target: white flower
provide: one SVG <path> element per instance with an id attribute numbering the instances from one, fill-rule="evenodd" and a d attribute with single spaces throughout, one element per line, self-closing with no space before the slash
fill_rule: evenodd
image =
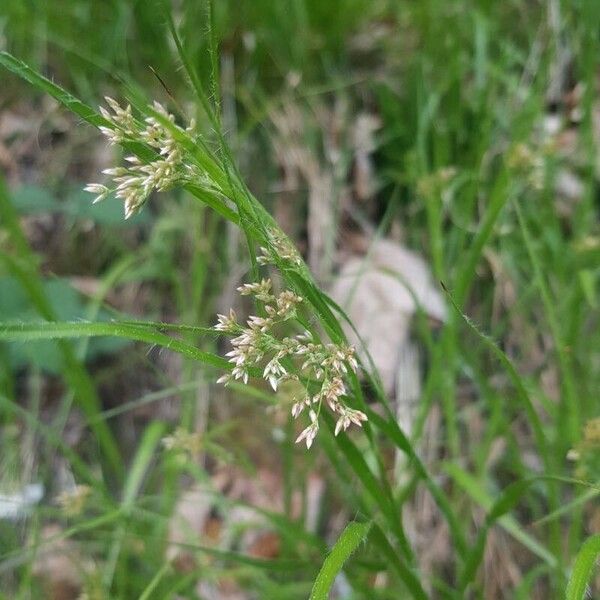
<path id="1" fill-rule="evenodd" d="M 161 105 L 155 102 L 153 106 L 154 110 L 173 124 L 170 128 L 158 119 L 149 116 L 142 124 L 133 117 L 131 106 L 121 107 L 113 98 L 105 97 L 106 101 L 112 112 L 101 106 L 100 113 L 113 127 L 102 126 L 98 128 L 111 144 L 121 144 L 125 142 L 144 142 L 158 154 L 157 158 L 146 163 L 136 156 L 128 156 L 124 159 L 130 166 L 108 169 L 103 172 L 112 177 L 117 185 L 116 196 L 123 200 L 126 219 L 140 210 L 153 191 L 164 191 L 176 185 L 193 180 L 207 179 L 207 175 L 193 165 L 184 162 L 184 154 L 178 141 L 173 134 L 172 127 L 178 128 L 183 134 L 183 130 L 174 124 L 175 118 Z M 94 192 L 99 194 L 95 201 L 103 199 L 109 191 L 105 190 Z M 216 187 L 213 182 L 207 180 L 207 186 Z M 100 184 L 90 184 L 87 188 L 96 187 Z"/>
<path id="2" fill-rule="evenodd" d="M 263 378 L 269 382 L 274 391 L 276 391 L 279 383 L 281 380 L 287 373 L 286 369 L 282 366 L 276 358 L 275 358 L 268 362 L 263 372 Z"/>
<path id="3" fill-rule="evenodd" d="M 273 331 L 275 326 L 296 317 L 296 307 L 303 300 L 291 290 L 285 290 L 276 297 L 271 293 L 272 285 L 268 278 L 258 283 L 248 283 L 237 288 L 241 295 L 252 295 L 263 302 L 266 316 L 253 315 L 248 318 L 246 327 L 238 324 L 234 312 L 230 311 L 229 316 L 219 315 L 215 330 L 237 335 L 231 339 L 232 350 L 226 353 L 229 361 L 235 365 L 231 372 L 218 379 L 219 383 L 228 383 L 233 379 L 242 379 L 246 384 L 249 378 L 249 368 L 258 366 L 267 357 L 261 376 L 276 392 L 283 379 L 301 380 L 296 373 L 283 366 L 282 361 L 289 361 L 297 370 L 304 371 L 311 382 L 317 389 L 306 394 L 302 400 L 294 402 L 291 408 L 292 417 L 297 418 L 307 407 L 310 425 L 301 432 L 296 442 L 306 441 L 307 449 L 311 447 L 319 429 L 318 416 L 323 405 L 339 416 L 335 428 L 335 435 L 354 424 L 360 427 L 367 418 L 364 413 L 350 408 L 345 404 L 346 387 L 344 379 L 350 369 L 355 371 L 358 365 L 354 355 L 354 347 L 317 343 L 309 332 L 290 337 L 278 338 Z M 301 359 L 303 364 L 298 368 Z"/>
<path id="4" fill-rule="evenodd" d="M 297 418 L 303 410 L 305 406 L 305 404 L 304 400 L 296 402 L 295 402 L 292 407 L 291 412 L 293 418 Z"/>
<path id="5" fill-rule="evenodd" d="M 363 412 L 345 407 L 344 407 L 341 412 L 342 413 L 337 422 L 334 433 L 335 433 L 336 437 L 340 431 L 345 430 L 353 423 L 360 427 L 362 426 L 362 422 L 368 420 L 366 415 Z"/>
<path id="6" fill-rule="evenodd" d="M 247 283 L 237 288 L 241 295 L 254 295 L 259 300 L 266 303 L 273 302 L 274 297 L 271 292 L 272 283 L 270 279 L 262 279 L 260 283 Z"/>
<path id="7" fill-rule="evenodd" d="M 319 429 L 318 422 L 319 421 L 315 421 L 302 431 L 294 443 L 299 443 L 304 440 L 306 444 L 307 449 L 310 449 L 317 434 Z"/>
<path id="8" fill-rule="evenodd" d="M 101 201 L 105 199 L 110 192 L 109 188 L 101 184 L 95 183 L 89 183 L 84 189 L 84 191 L 97 195 L 92 202 L 94 204 Z"/>
<path id="9" fill-rule="evenodd" d="M 239 327 L 236 314 L 234 310 L 230 309 L 229 315 L 227 316 L 221 314 L 217 314 L 218 322 L 213 328 L 218 331 L 229 332 L 236 332 Z"/>

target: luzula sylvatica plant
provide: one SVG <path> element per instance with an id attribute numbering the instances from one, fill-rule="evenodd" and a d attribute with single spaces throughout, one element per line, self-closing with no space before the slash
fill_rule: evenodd
<path id="1" fill-rule="evenodd" d="M 52 475 L 57 466 L 75 484 L 28 522 L 25 536 L 1 536 L 0 596 L 44 595 L 26 588 L 46 552 L 45 529 L 69 518 L 55 542 L 76 536 L 89 582 L 102 581 L 102 594 L 86 590 L 80 597 L 133 598 L 211 595 L 215 590 L 195 588 L 197 581 L 234 584 L 254 598 L 309 597 L 307 583 L 315 580 L 314 600 L 327 600 L 335 580 L 335 594 L 356 598 L 560 597 L 570 576 L 566 597 L 575 600 L 594 594 L 592 578 L 600 541 L 593 533 L 593 503 L 598 500 L 598 429 L 596 399 L 597 260 L 595 95 L 600 22 L 599 1 L 481 3 L 473 19 L 441 2 L 293 2 L 293 11 L 276 2 L 165 2 L 115 3 L 119 26 L 107 19 L 87 48 L 79 45 L 85 14 L 72 14 L 79 27 L 68 27 L 67 3 L 54 2 L 32 16 L 20 8 L 37 3 L 4 0 L 9 16 L 1 48 L 26 48 L 14 35 L 42 36 L 30 45 L 36 64 L 86 91 L 111 88 L 128 100 L 95 110 L 17 58 L 0 50 L 0 65 L 101 131 L 125 158 L 86 189 L 99 201 L 123 203 L 127 219 L 153 200 L 155 233 L 115 254 L 97 289 L 113 290 L 120 272 L 132 283 L 161 271 L 127 266 L 151 254 L 147 238 L 170 247 L 173 285 L 153 290 L 185 324 L 130 321 L 111 310 L 114 320 L 62 321 L 45 284 L 53 263 L 28 248 L 31 219 L 0 185 L 0 261 L 3 291 L 17 279 L 38 319 L 15 322 L 0 314 L 0 419 L 19 430 L 3 446 L 22 449 L 28 466 L 36 448 L 53 451 L 27 473 L 61 486 Z M 273 169 L 262 142 L 279 112 L 287 125 L 276 124 L 275 159 L 299 170 L 306 157 L 327 185 L 327 202 L 358 195 L 370 158 L 377 169 L 376 195 L 367 201 L 378 235 L 401 231 L 407 245 L 424 250 L 455 304 L 439 334 L 431 336 L 420 313 L 412 330 L 427 346 L 426 372 L 411 440 L 406 438 L 359 341 L 355 352 L 345 341 L 346 315 L 317 287 L 298 250 L 247 187 L 235 164 L 242 161 L 255 184 L 267 189 Z M 196 571 L 180 573 L 161 544 L 176 501 L 192 481 L 204 485 L 221 464 L 246 466 L 249 440 L 270 452 L 267 469 L 283 481 L 282 510 L 260 512 L 278 536 L 277 557 L 259 561 L 240 545 L 187 548 L 203 559 Z M 98 371 L 69 340 L 93 336 L 118 336 L 180 355 L 185 361 L 172 389 L 159 390 L 182 401 L 177 423 L 135 419 L 135 435 L 123 435 L 103 406 Z M 54 381 L 48 403 L 39 367 L 13 372 L 12 349 L 2 344 L 50 340 L 61 357 L 65 392 L 59 406 Z M 9 109 L 8 145 L 11 180 L 20 181 L 19 159 L 30 133 L 19 122 L 30 111 L 3 71 L 2 109 Z M 134 79 L 142 74 L 112 69 L 150 65 L 166 84 L 151 91 L 163 104 L 149 104 Z M 365 109 L 382 121 L 375 154 L 354 127 Z M 285 407 L 267 426 L 252 430 L 261 406 L 238 410 L 244 398 Z M 245 435 L 225 441 L 232 455 L 211 451 L 214 433 L 237 425 Z M 121 391 L 121 357 L 138 360 L 128 348 L 102 369 Z M 234 279 L 244 299 L 218 307 L 210 304 Z M 213 504 L 219 518 L 241 506 L 228 490 Z M 308 214 L 316 215 L 322 182 L 312 182 Z M 82 65 L 108 65 L 112 78 L 99 80 Z M 363 226 L 366 203 L 342 202 Z M 137 405 L 124 394 L 114 395 L 119 415 Z M 99 61 L 96 52 L 106 40 L 123 41 Z M 316 500 L 315 472 L 328 488 L 322 503 Z M 332 547 L 332 535 L 344 519 L 355 519 Z M 76 446 L 63 434 L 88 425 Z M 232 157 L 227 141 L 234 141 L 251 154 Z M 158 192 L 168 191 L 172 211 L 162 211 Z M 397 472 L 391 463 L 396 450 L 407 455 Z M 51 192 L 57 173 L 39 178 Z M 206 376 L 228 387 L 197 385 Z M 180 239 L 160 237 L 167 223 Z M 353 550 L 359 557 L 336 576 Z M 463 311 L 477 315 L 481 328 L 462 316 Z M 388 325 L 384 335 L 396 344 L 397 332 Z M 216 38 L 222 35 L 227 49 L 220 56 Z M 169 373 L 158 373 L 161 386 L 170 384 Z M 103 213 L 99 206 L 90 215 L 101 224 Z M 72 74 L 62 56 L 75 58 Z M 75 43 L 61 37 L 73 29 Z M 212 408 L 230 402 L 227 413 Z"/>
<path id="2" fill-rule="evenodd" d="M 248 284 L 242 285 L 239 292 L 255 301 L 254 315 L 242 320 L 232 310 L 218 317 L 218 322 L 211 328 L 140 321 L 101 323 L 46 323 L 29 328 L 21 326 L 5 328 L 0 336 L 12 340 L 34 337 L 50 339 L 98 335 L 115 335 L 161 346 L 224 373 L 221 382 L 232 386 L 264 379 L 274 390 L 286 379 L 294 379 L 294 390 L 301 390 L 290 404 L 291 418 L 307 419 L 294 438 L 284 438 L 284 442 L 303 442 L 311 448 L 318 432 L 322 442 L 320 447 L 332 466 L 339 484 L 348 492 L 343 496 L 358 520 L 366 521 L 355 541 L 357 545 L 369 533 L 369 548 L 377 550 L 378 560 L 386 560 L 386 570 L 398 576 L 401 590 L 409 589 L 414 598 L 426 598 L 414 553 L 403 530 L 401 511 L 386 464 L 386 452 L 392 445 L 408 455 L 407 469 L 426 485 L 447 523 L 458 552 L 464 559 L 467 546 L 457 518 L 443 490 L 423 464 L 399 426 L 377 379 L 367 364 L 360 365 L 353 348 L 347 344 L 340 321 L 346 317 L 341 309 L 318 288 L 298 251 L 265 208 L 247 188 L 232 159 L 214 109 L 209 104 L 182 52 L 181 56 L 207 118 L 208 135 L 185 125 L 161 106 L 132 101 L 131 108 L 109 100 L 110 109 L 98 113 L 16 59 L 3 57 L 7 66 L 48 93 L 105 134 L 111 143 L 124 148 L 127 164 L 105 174 L 115 182 L 89 184 L 87 189 L 102 201 L 113 193 L 124 202 L 127 217 L 139 212 L 153 192 L 180 187 L 244 233 L 248 250 Z M 210 352 L 211 339 L 201 338 L 202 347 L 166 333 L 177 333 L 218 334 L 231 337 L 232 348 L 227 359 Z M 192 444 L 186 432 L 164 437 L 165 447 L 174 449 Z M 346 435 L 351 425 L 362 426 L 363 435 L 353 437 Z M 377 411 L 365 399 L 366 387 L 377 406 Z M 261 267 L 277 280 L 272 282 L 259 272 Z M 359 381 L 358 370 L 366 386 Z"/>
<path id="3" fill-rule="evenodd" d="M 232 309 L 227 315 L 219 315 L 214 329 L 230 336 L 233 349 L 227 355 L 234 366 L 231 372 L 219 378 L 218 383 L 239 379 L 248 384 L 250 367 L 261 367 L 263 377 L 275 391 L 281 381 L 293 379 L 304 383 L 305 394 L 293 403 L 291 414 L 296 419 L 306 408 L 310 422 L 295 441 L 305 443 L 310 449 L 319 429 L 319 416 L 324 405 L 336 416 L 335 435 L 353 424 L 360 426 L 368 419 L 364 412 L 349 407 L 344 398 L 347 392 L 344 380 L 350 370 L 355 373 L 358 367 L 354 347 L 342 344 L 322 343 L 308 330 L 293 336 L 281 336 L 282 324 L 296 322 L 297 310 L 304 299 L 291 290 L 285 290 L 275 296 L 270 278 L 259 282 L 246 284 L 238 288 L 241 295 L 252 296 L 262 305 L 264 316 L 252 315 L 243 326 Z M 141 210 L 152 191 L 163 191 L 188 183 L 224 193 L 197 165 L 186 161 L 186 150 L 175 135 L 194 135 L 195 126 L 193 121 L 184 129 L 175 124 L 175 117 L 156 101 L 152 108 L 156 115 L 147 117 L 142 121 L 135 119 L 131 106 L 122 107 L 113 99 L 107 96 L 106 101 L 111 110 L 101 107 L 100 112 L 110 125 L 99 128 L 112 145 L 143 144 L 157 154 L 146 161 L 135 155 L 125 156 L 126 165 L 104 170 L 113 180 L 114 187 L 98 183 L 88 183 L 85 190 L 96 195 L 94 202 L 102 201 L 112 192 L 124 202 L 125 219 Z M 290 241 L 274 227 L 270 227 L 268 237 L 271 247 L 261 246 L 261 254 L 256 259 L 257 264 L 266 265 L 283 260 L 293 266 L 301 266 L 302 259 Z"/>

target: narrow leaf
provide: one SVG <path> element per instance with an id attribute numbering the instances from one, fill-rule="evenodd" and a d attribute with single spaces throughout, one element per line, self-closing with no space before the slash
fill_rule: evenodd
<path id="1" fill-rule="evenodd" d="M 592 572 L 600 554 L 600 535 L 595 535 L 585 541 L 582 547 L 575 559 L 571 576 L 568 583 L 566 591 L 566 600 L 583 600 L 586 596 L 586 591 L 588 583 L 592 575 Z"/>
<path id="2" fill-rule="evenodd" d="M 371 527 L 371 523 L 365 523 L 351 522 L 346 527 L 336 542 L 330 553 L 325 560 L 317 576 L 310 596 L 310 600 L 327 600 L 330 591 L 336 577 L 349 557 L 354 553 L 360 544 L 366 537 Z"/>
<path id="3" fill-rule="evenodd" d="M 0 52 L 0 64 L 13 73 L 28 82 L 41 91 L 50 95 L 69 110 L 76 114 L 89 123 L 95 126 L 111 126 L 108 122 L 92 108 L 78 99 L 68 92 L 33 69 L 24 62 L 16 58 L 6 51 Z"/>

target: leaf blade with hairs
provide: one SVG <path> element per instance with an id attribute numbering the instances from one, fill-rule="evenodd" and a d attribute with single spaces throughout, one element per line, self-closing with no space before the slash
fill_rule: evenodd
<path id="1" fill-rule="evenodd" d="M 584 600 L 588 582 L 592 574 L 592 570 L 600 554 L 600 535 L 595 535 L 585 541 L 582 547 L 576 557 L 573 566 L 572 573 L 567 586 L 566 593 L 566 600 Z"/>
<path id="2" fill-rule="evenodd" d="M 330 553 L 326 558 L 315 580 L 313 588 L 310 596 L 310 600 L 327 600 L 329 593 L 337 575 L 342 569 L 344 564 L 366 538 L 371 528 L 371 522 L 364 523 L 350 522 L 346 527 L 334 545 Z"/>

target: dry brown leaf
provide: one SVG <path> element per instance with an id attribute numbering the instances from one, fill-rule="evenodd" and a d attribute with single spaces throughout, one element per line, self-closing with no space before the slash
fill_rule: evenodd
<path id="1" fill-rule="evenodd" d="M 429 316 L 439 321 L 445 321 L 446 309 L 440 293 L 434 284 L 428 266 L 421 256 L 389 240 L 380 240 L 373 243 L 366 257 L 351 257 L 343 265 L 331 289 L 331 297 L 345 309 L 363 341 L 379 372 L 386 393 L 393 394 L 396 386 L 396 376 L 402 350 L 407 344 L 411 319 L 419 307 Z M 360 341 L 348 325 L 344 328 L 350 341 L 360 349 Z"/>

